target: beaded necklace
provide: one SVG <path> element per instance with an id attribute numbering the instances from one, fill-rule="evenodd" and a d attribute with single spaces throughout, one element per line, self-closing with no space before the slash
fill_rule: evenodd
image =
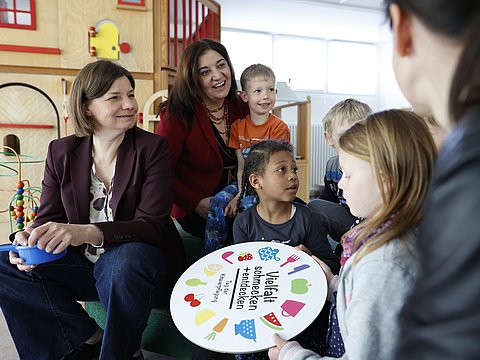
<path id="1" fill-rule="evenodd" d="M 229 135 L 230 125 L 228 119 L 228 112 L 229 108 L 228 103 L 224 101 L 224 102 L 220 108 L 216 109 L 208 109 L 204 104 L 204 107 L 210 120 L 215 126 L 216 129 L 223 139 L 228 141 Z M 212 112 L 219 110 L 223 108 L 224 110 L 222 116 L 220 117 L 215 116 Z M 216 126 L 223 124 L 225 128 L 223 132 Z"/>
<path id="2" fill-rule="evenodd" d="M 212 109 L 208 109 L 204 103 L 203 104 L 203 105 L 207 111 L 207 112 L 212 113 L 218 112 L 219 111 L 224 107 L 225 103 L 225 100 L 220 107 Z"/>
<path id="3" fill-rule="evenodd" d="M 351 256 L 363 246 L 365 242 L 375 235 L 384 230 L 390 226 L 395 215 L 394 213 L 383 223 L 377 228 L 370 233 L 363 239 L 361 241 L 355 249 L 354 246 L 354 241 L 358 233 L 358 229 L 354 229 L 351 234 L 344 239 L 343 244 L 343 250 L 340 261 L 341 266 L 343 266 Z"/>

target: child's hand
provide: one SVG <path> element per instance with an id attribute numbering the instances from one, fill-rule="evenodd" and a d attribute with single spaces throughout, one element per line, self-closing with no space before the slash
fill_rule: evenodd
<path id="1" fill-rule="evenodd" d="M 327 285 L 331 283 L 330 282 L 334 276 L 329 266 L 324 262 L 317 257 L 316 256 L 312 256 L 313 259 L 320 265 L 326 276 L 327 280 Z"/>
<path id="2" fill-rule="evenodd" d="M 283 348 L 288 342 L 282 338 L 276 333 L 274 333 L 272 338 L 276 346 L 273 347 L 269 349 L 268 354 L 270 360 L 277 360 L 279 357 L 279 355 Z"/>
<path id="3" fill-rule="evenodd" d="M 240 194 L 238 192 L 237 194 L 229 203 L 225 209 L 225 216 L 230 217 L 236 217 L 238 210 L 237 205 Z"/>
<path id="4" fill-rule="evenodd" d="M 295 246 L 295 249 L 301 251 L 302 251 L 311 256 L 312 256 L 312 252 L 309 249 L 309 248 L 302 244 Z"/>

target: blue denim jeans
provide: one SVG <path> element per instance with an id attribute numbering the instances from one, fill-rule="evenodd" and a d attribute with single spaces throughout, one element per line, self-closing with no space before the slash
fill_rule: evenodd
<path id="1" fill-rule="evenodd" d="M 166 275 L 165 256 L 156 248 L 150 245 L 136 242 L 130 242 L 108 248 L 95 265 L 86 259 L 78 247 L 70 247 L 65 257 L 50 263 L 42 264 L 29 273 L 19 271 L 16 266 L 10 264 L 7 251 L 0 254 L 0 306 L 21 359 L 60 359 L 85 342 L 98 329 L 98 325 L 86 312 L 77 300 L 89 301 L 100 300 L 106 310 L 106 321 L 100 359 L 130 359 L 135 351 L 139 349 L 143 330 L 145 329 L 152 306 L 158 305 L 161 297 L 167 298 L 166 289 Z"/>
<path id="2" fill-rule="evenodd" d="M 238 193 L 238 186 L 237 182 L 233 182 L 211 198 L 209 211 L 206 224 L 205 237 L 205 254 L 207 254 L 231 244 L 228 241 L 228 236 L 232 227 L 234 218 L 229 218 L 225 216 L 225 209 L 229 203 Z M 256 197 L 252 195 L 243 195 L 241 202 L 241 209 L 245 210 L 256 204 Z"/>

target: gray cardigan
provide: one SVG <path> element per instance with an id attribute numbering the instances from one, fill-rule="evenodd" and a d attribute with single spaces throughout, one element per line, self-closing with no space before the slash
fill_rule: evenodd
<path id="1" fill-rule="evenodd" d="M 399 336 L 398 315 L 413 286 L 417 272 L 417 261 L 412 251 L 415 237 L 412 233 L 405 236 L 406 242 L 394 240 L 365 256 L 356 264 L 352 267 L 355 254 L 346 262 L 339 275 L 334 277 L 329 286 L 329 294 L 338 289 L 337 298 L 337 311 L 340 330 L 345 346 L 345 353 L 340 359 L 377 359 L 388 360 L 393 359 Z M 278 360 L 293 360 L 334 359 L 329 357 L 322 357 L 312 351 L 304 349 L 296 342 L 289 342 L 283 349 Z"/>

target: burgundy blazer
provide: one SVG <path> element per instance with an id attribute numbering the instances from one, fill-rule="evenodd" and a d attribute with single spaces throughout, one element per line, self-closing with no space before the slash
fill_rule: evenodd
<path id="1" fill-rule="evenodd" d="M 172 282 L 179 276 L 185 265 L 185 257 L 181 240 L 170 216 L 172 205 L 172 174 L 170 157 L 167 142 L 162 138 L 141 129 L 136 126 L 126 132 L 124 139 L 118 149 L 112 198 L 113 222 L 94 223 L 104 233 L 104 243 L 107 248 L 124 242 L 137 241 L 152 245 L 162 250 L 168 262 Z M 75 224 L 88 224 L 91 198 L 90 192 L 92 160 L 92 136 L 78 137 L 74 135 L 52 141 L 49 146 L 45 168 L 39 212 L 32 226 L 35 227 L 50 221 Z"/>
<path id="2" fill-rule="evenodd" d="M 168 108 L 160 114 L 161 120 L 156 129 L 156 133 L 167 138 L 170 149 L 172 165 L 174 171 L 173 188 L 173 202 L 172 217 L 181 218 L 188 214 L 193 213 L 200 200 L 213 195 L 222 175 L 223 169 L 223 162 L 219 147 L 207 114 L 202 105 L 198 103 L 194 116 L 193 126 L 190 131 L 185 128 L 181 119 L 176 117 L 167 118 Z M 229 102 L 230 123 L 249 114 L 248 106 L 241 100 L 237 102 L 233 101 Z"/>

